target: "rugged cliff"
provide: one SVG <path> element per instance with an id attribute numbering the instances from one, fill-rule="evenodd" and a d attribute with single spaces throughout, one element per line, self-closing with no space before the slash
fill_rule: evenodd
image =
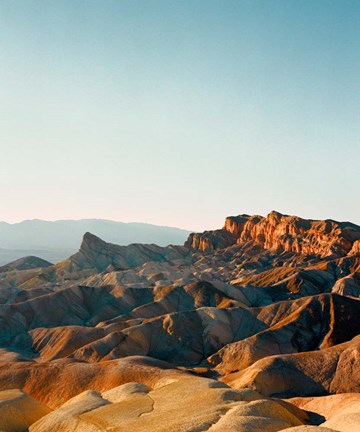
<path id="1" fill-rule="evenodd" d="M 360 250 L 360 227 L 349 222 L 337 222 L 333 220 L 309 220 L 294 216 L 283 215 L 277 212 L 273 211 L 265 217 L 244 215 L 227 217 L 223 229 L 214 231 L 207 231 L 203 233 L 192 233 L 184 245 L 205 252 L 233 245 L 244 245 L 251 243 L 263 249 L 273 251 L 277 253 L 286 252 L 294 252 L 300 254 L 321 257 L 339 258 L 351 254 L 357 254 Z"/>

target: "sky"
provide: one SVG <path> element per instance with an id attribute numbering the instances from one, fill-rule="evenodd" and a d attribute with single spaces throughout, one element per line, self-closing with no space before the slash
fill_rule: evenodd
<path id="1" fill-rule="evenodd" d="M 360 225 L 360 2 L 353 0 L 218 0 L 0 0 L 0 220 L 12 222 L 36 218 L 50 220 L 92 218 L 145 222 L 197 230 L 221 227 L 226 216 L 240 214 L 266 214 L 273 210 L 315 219 L 349 220 Z"/>

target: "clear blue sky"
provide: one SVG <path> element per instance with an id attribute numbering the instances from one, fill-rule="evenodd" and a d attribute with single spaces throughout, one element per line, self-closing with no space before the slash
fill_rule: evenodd
<path id="1" fill-rule="evenodd" d="M 1 164 L 0 176 L 1 220 L 16 221 L 31 218 L 53 219 L 98 217 L 124 221 L 141 221 L 199 230 L 221 226 L 226 215 L 245 213 L 265 214 L 273 209 L 306 217 L 348 220 L 360 224 L 360 2 L 355 0 L 264 0 L 260 1 L 164 0 L 0 0 L 0 134 Z"/>

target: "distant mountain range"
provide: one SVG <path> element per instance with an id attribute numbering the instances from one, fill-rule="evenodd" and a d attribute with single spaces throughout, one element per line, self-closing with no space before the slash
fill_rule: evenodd
<path id="1" fill-rule="evenodd" d="M 91 232 L 109 242 L 127 246 L 132 243 L 153 243 L 163 246 L 170 244 L 183 244 L 190 232 L 179 228 L 159 226 L 145 223 L 128 223 L 97 219 L 83 219 L 81 220 L 61 220 L 55 221 L 33 220 L 27 220 L 19 223 L 11 224 L 4 222 L 0 222 L 0 265 L 5 264 L 11 261 L 27 255 L 35 255 L 52 262 L 57 262 L 76 252 L 85 232 Z"/>

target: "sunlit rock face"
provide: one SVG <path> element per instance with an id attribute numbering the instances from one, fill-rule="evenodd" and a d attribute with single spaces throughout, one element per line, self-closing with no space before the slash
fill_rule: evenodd
<path id="1" fill-rule="evenodd" d="M 227 218 L 222 229 L 191 234 L 183 246 L 161 246 L 141 244 L 122 246 L 108 243 L 90 233 L 86 233 L 77 253 L 54 265 L 34 257 L 26 257 L 0 268 L 0 396 L 1 430 L 60 431 L 101 431 L 105 429 L 133 431 L 265 431 L 360 430 L 360 425 L 356 402 L 360 391 L 359 353 L 360 315 L 360 227 L 347 222 L 305 220 L 272 212 L 267 217 L 243 215 Z M 322 398 L 340 398 L 345 392 L 353 410 L 348 413 L 340 400 L 333 417 L 322 406 Z M 20 418 L 21 409 L 28 414 Z"/>
<path id="2" fill-rule="evenodd" d="M 359 252 L 359 242 L 360 236 L 358 227 L 350 223 L 341 223 L 331 220 L 320 221 L 308 220 L 293 216 L 286 216 L 274 211 L 266 217 L 244 215 L 233 217 L 227 217 L 222 230 L 206 232 L 202 234 L 191 234 L 187 245 L 202 251 L 207 251 L 228 246 L 235 243 L 241 245 L 251 242 L 264 249 L 280 252 L 293 252 L 301 254 L 335 258 Z"/>

